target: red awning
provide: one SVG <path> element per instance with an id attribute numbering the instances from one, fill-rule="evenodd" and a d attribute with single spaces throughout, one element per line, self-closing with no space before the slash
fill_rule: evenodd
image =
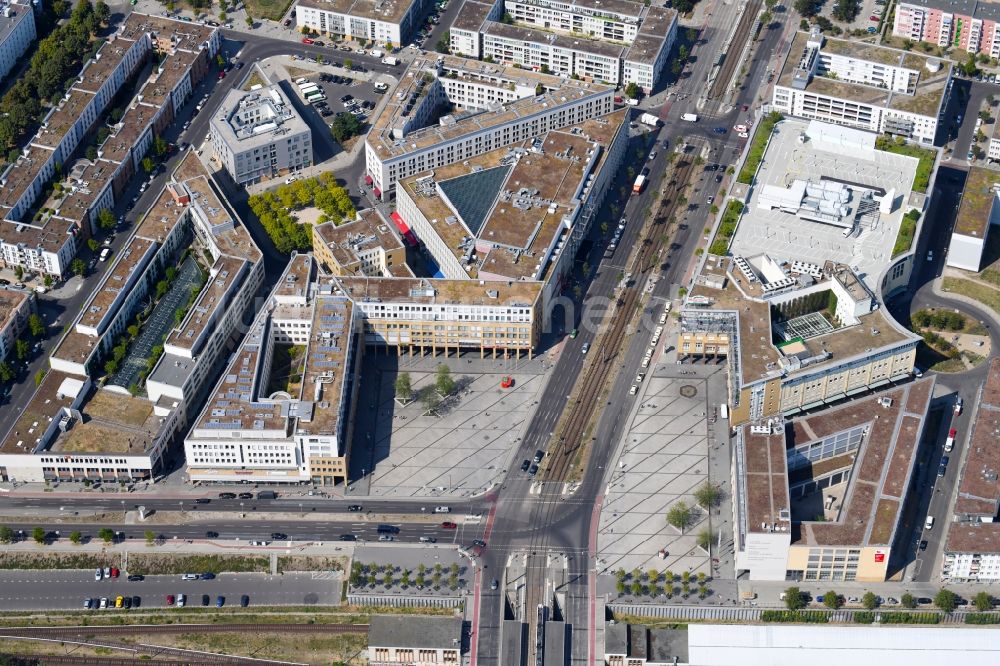
<path id="1" fill-rule="evenodd" d="M 373 191 L 376 197 L 381 197 L 382 192 L 381 191 L 379 188 L 375 187 Z"/>
<path id="2" fill-rule="evenodd" d="M 406 242 L 412 246 L 416 246 L 417 244 L 416 237 L 405 222 L 398 213 L 394 211 L 390 215 L 390 216 Z"/>
<path id="3" fill-rule="evenodd" d="M 366 184 L 370 186 L 373 184 L 373 180 L 371 176 L 366 174 L 364 178 Z"/>

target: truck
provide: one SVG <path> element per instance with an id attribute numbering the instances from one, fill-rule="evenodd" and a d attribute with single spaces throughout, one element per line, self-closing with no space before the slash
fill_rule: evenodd
<path id="1" fill-rule="evenodd" d="M 697 122 L 698 118 L 697 114 L 691 113 L 685 113 L 680 117 L 684 121 L 693 122 Z"/>
<path id="2" fill-rule="evenodd" d="M 311 103 L 317 101 L 321 100 L 325 100 L 326 98 L 322 91 L 316 90 L 318 91 L 313 91 L 305 95 L 306 100 Z"/>
<path id="3" fill-rule="evenodd" d="M 641 193 L 644 189 L 646 185 L 646 177 L 644 174 L 640 174 L 636 179 L 633 186 L 633 194 L 637 194 Z"/>
<path id="4" fill-rule="evenodd" d="M 658 127 L 660 123 L 660 119 L 656 116 L 652 114 L 648 113 L 644 113 L 640 115 L 639 120 L 642 123 L 654 127 Z"/>
<path id="5" fill-rule="evenodd" d="M 391 56 L 387 56 L 382 58 L 381 62 L 386 65 L 395 66 L 399 64 L 399 60 L 395 57 Z"/>
<path id="6" fill-rule="evenodd" d="M 309 91 L 321 89 L 319 87 L 316 83 L 309 82 L 311 83 L 301 84 L 300 83 L 299 88 L 300 92 L 305 93 L 309 92 Z"/>
<path id="7" fill-rule="evenodd" d="M 957 429 L 953 428 L 949 432 L 944 447 L 944 451 L 948 452 L 952 451 L 957 433 Z"/>
<path id="8" fill-rule="evenodd" d="M 270 500 L 277 499 L 277 493 L 274 491 L 261 491 L 257 493 L 257 500 L 263 500 L 267 499 Z"/>

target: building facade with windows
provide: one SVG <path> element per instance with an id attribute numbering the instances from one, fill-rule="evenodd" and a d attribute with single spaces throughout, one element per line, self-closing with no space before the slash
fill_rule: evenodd
<path id="1" fill-rule="evenodd" d="M 279 85 L 272 85 L 255 91 L 231 90 L 210 121 L 210 137 L 215 155 L 238 184 L 246 185 L 287 173 L 295 172 L 314 164 L 310 128 L 291 105 Z"/>
<path id="2" fill-rule="evenodd" d="M 375 2 L 368 0 L 299 0 L 296 4 L 296 25 L 302 33 L 307 29 L 312 33 L 356 40 L 372 41 L 378 44 L 399 46 L 411 38 L 419 28 L 423 19 L 433 5 L 433 0 L 379 0 Z"/>
<path id="3" fill-rule="evenodd" d="M 787 115 L 823 121 L 878 133 L 888 133 L 928 145 L 935 144 L 940 119 L 946 104 L 952 68 L 949 61 L 929 57 L 913 52 L 825 37 L 814 30 L 814 33 L 797 32 L 773 92 L 772 103 L 775 110 Z"/>
<path id="4" fill-rule="evenodd" d="M 460 666 L 462 659 L 462 619 L 443 617 L 409 617 L 377 615 L 371 617 L 368 638 L 368 660 L 373 665 L 387 664 L 413 666 L 444 665 Z"/>
<path id="5" fill-rule="evenodd" d="M 4 0 L 0 6 L 0 79 L 4 78 L 21 60 L 23 55 L 35 40 L 37 35 L 33 9 L 30 3 L 21 3 L 14 0 Z"/>
<path id="6" fill-rule="evenodd" d="M 941 47 L 958 49 L 995 58 L 1000 57 L 1000 32 L 997 28 L 1000 17 L 1000 10 L 995 3 L 988 0 L 907 0 L 896 5 L 892 34 L 897 37 L 934 44 Z"/>
<path id="7" fill-rule="evenodd" d="M 34 311 L 36 302 L 34 293 L 22 290 L 0 287 L 0 361 L 5 361 L 15 350 L 16 342 L 27 328 L 28 319 Z"/>

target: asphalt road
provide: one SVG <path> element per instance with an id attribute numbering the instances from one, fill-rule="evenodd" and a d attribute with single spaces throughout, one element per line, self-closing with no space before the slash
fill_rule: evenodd
<path id="1" fill-rule="evenodd" d="M 140 596 L 140 608 L 167 608 L 166 595 L 187 595 L 186 606 L 201 606 L 204 593 L 210 595 L 209 604 L 215 608 L 218 596 L 224 597 L 224 606 L 237 606 L 243 594 L 249 595 L 250 605 L 334 605 L 340 602 L 341 589 L 337 581 L 320 579 L 310 574 L 284 574 L 275 576 L 263 574 L 221 574 L 212 580 L 183 581 L 181 575 L 151 575 L 139 582 L 128 582 L 125 571 L 116 579 L 96 581 L 93 570 L 0 571 L 0 608 L 7 610 L 84 610 L 84 600 L 106 597 L 112 606 L 117 596 Z M 94 609 L 95 613 L 128 613 L 128 610 L 108 608 L 104 610 Z M 109 559 L 108 566 L 117 564 Z"/>

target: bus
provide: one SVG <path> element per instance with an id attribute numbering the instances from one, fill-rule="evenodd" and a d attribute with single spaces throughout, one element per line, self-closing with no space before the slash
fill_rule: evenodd
<path id="1" fill-rule="evenodd" d="M 313 83 L 307 84 L 309 85 L 300 86 L 300 93 L 305 95 L 311 92 L 320 90 L 319 86 Z"/>

